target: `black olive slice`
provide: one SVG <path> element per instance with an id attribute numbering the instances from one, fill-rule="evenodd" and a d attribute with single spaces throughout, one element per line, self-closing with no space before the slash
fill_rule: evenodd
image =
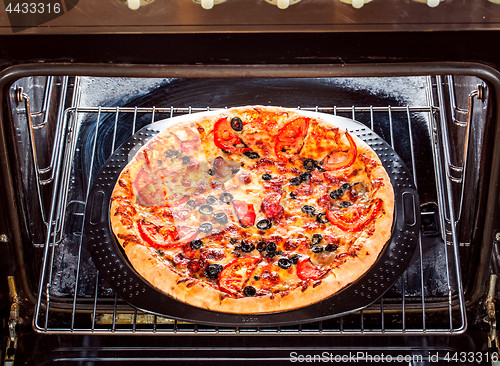
<path id="1" fill-rule="evenodd" d="M 312 244 L 315 245 L 319 244 L 322 241 L 323 237 L 321 234 L 317 233 L 315 233 L 314 235 L 313 233 L 312 240 Z"/>
<path id="2" fill-rule="evenodd" d="M 277 248 L 276 244 L 273 242 L 268 242 L 266 248 L 267 252 L 275 252 Z"/>
<path id="3" fill-rule="evenodd" d="M 290 184 L 294 186 L 297 186 L 301 184 L 302 183 L 302 179 L 300 177 L 299 175 L 299 177 L 295 177 L 290 180 Z"/>
<path id="4" fill-rule="evenodd" d="M 189 163 L 190 163 L 190 157 L 188 156 L 183 156 L 182 159 L 182 164 L 185 165 Z"/>
<path id="5" fill-rule="evenodd" d="M 312 206 L 308 205 L 304 205 L 301 210 L 302 210 L 303 213 L 310 215 L 314 215 L 315 213 L 315 208 Z"/>
<path id="6" fill-rule="evenodd" d="M 179 156 L 180 156 L 181 153 L 175 150 L 170 149 L 164 152 L 164 157 L 167 158 L 172 158 L 170 159 L 177 158 Z"/>
<path id="7" fill-rule="evenodd" d="M 222 271 L 223 270 L 223 266 L 219 264 L 212 264 L 208 266 L 204 273 L 206 277 L 210 279 L 215 280 L 219 277 L 219 275 Z"/>
<path id="8" fill-rule="evenodd" d="M 335 199 L 339 199 L 344 193 L 345 192 L 341 189 L 338 189 L 333 191 L 329 193 L 330 198 Z"/>
<path id="9" fill-rule="evenodd" d="M 209 222 L 205 222 L 199 226 L 198 231 L 202 233 L 210 233 L 212 231 L 213 227 L 211 223 Z"/>
<path id="10" fill-rule="evenodd" d="M 270 228 L 271 228 L 272 224 L 270 220 L 268 219 L 262 219 L 264 220 L 260 220 L 256 225 L 258 229 L 262 230 L 266 230 Z"/>
<path id="11" fill-rule="evenodd" d="M 342 201 L 340 204 L 340 205 L 342 208 L 346 208 L 352 206 L 352 203 L 348 201 Z"/>
<path id="12" fill-rule="evenodd" d="M 302 182 L 306 182 L 309 181 L 309 180 L 312 176 L 313 175 L 309 172 L 305 172 L 301 174 L 300 173 L 300 178 Z"/>
<path id="13" fill-rule="evenodd" d="M 211 215 L 213 213 L 213 209 L 211 205 L 206 204 L 201 206 L 198 209 L 199 212 L 204 215 Z"/>
<path id="14" fill-rule="evenodd" d="M 244 152 L 243 153 L 243 154 L 251 159 L 259 159 L 260 157 L 261 156 L 257 153 L 252 151 L 246 151 Z"/>
<path id="15" fill-rule="evenodd" d="M 225 224 L 228 223 L 228 219 L 226 213 L 222 212 L 215 212 L 212 217 L 214 218 L 214 220 L 221 224 Z"/>
<path id="16" fill-rule="evenodd" d="M 264 173 L 262 176 L 262 178 L 264 181 L 268 181 L 272 180 L 272 175 L 268 173 Z"/>
<path id="17" fill-rule="evenodd" d="M 234 175 L 238 173 L 240 169 L 241 168 L 234 168 L 236 169 L 232 169 L 231 173 Z"/>
<path id="18" fill-rule="evenodd" d="M 300 259 L 300 256 L 297 254 L 294 255 L 288 259 L 290 260 L 292 264 L 297 264 L 299 259 Z"/>
<path id="19" fill-rule="evenodd" d="M 317 165 L 316 161 L 312 159 L 307 159 L 303 162 L 303 166 L 306 170 L 310 171 L 314 170 L 314 169 Z"/>
<path id="20" fill-rule="evenodd" d="M 207 173 L 211 176 L 213 176 L 217 173 L 212 169 L 208 169 Z"/>
<path id="21" fill-rule="evenodd" d="M 315 246 L 310 250 L 314 253 L 319 253 L 323 252 L 324 248 L 321 246 Z"/>
<path id="22" fill-rule="evenodd" d="M 233 129 L 234 130 L 240 132 L 238 131 L 242 131 L 243 127 L 243 123 L 241 119 L 238 117 L 233 117 L 231 120 L 231 126 Z"/>
<path id="23" fill-rule="evenodd" d="M 194 200 L 190 200 L 186 202 L 186 204 L 189 208 L 194 209 L 196 206 L 196 202 Z"/>
<path id="24" fill-rule="evenodd" d="M 290 192 L 290 198 L 295 199 L 297 198 L 296 194 L 294 192 Z"/>
<path id="25" fill-rule="evenodd" d="M 351 184 L 347 183 L 344 183 L 341 187 L 342 190 L 345 191 L 351 188 Z"/>
<path id="26" fill-rule="evenodd" d="M 266 257 L 270 258 L 274 258 L 276 256 L 276 252 L 272 251 L 267 251 Z"/>
<path id="27" fill-rule="evenodd" d="M 255 245 L 253 243 L 249 243 L 245 241 L 242 241 L 241 244 L 241 251 L 246 253 L 250 253 L 251 252 L 255 249 Z"/>
<path id="28" fill-rule="evenodd" d="M 267 243 L 263 241 L 262 241 L 257 244 L 257 249 L 260 253 L 261 252 L 266 250 Z"/>
<path id="29" fill-rule="evenodd" d="M 209 195 L 206 199 L 207 204 L 212 205 L 216 204 L 218 202 L 217 198 L 214 198 L 216 197 Z"/>
<path id="30" fill-rule="evenodd" d="M 194 250 L 200 249 L 203 245 L 202 241 L 198 239 L 190 242 L 190 248 Z"/>
<path id="31" fill-rule="evenodd" d="M 338 248 L 338 246 L 333 244 L 330 244 L 326 245 L 324 249 L 326 250 L 324 251 L 332 252 L 337 250 Z"/>
<path id="32" fill-rule="evenodd" d="M 245 286 L 247 287 L 243 288 L 243 294 L 247 297 L 251 297 L 255 296 L 257 292 L 255 288 L 252 286 Z"/>
<path id="33" fill-rule="evenodd" d="M 291 267 L 292 263 L 292 261 L 288 259 L 284 258 L 280 258 L 278 261 L 278 266 L 284 269 L 287 269 Z"/>
<path id="34" fill-rule="evenodd" d="M 232 194 L 225 192 L 224 194 L 223 192 L 219 198 L 220 201 L 225 203 L 229 203 L 233 201 L 234 200 L 234 196 Z"/>
<path id="35" fill-rule="evenodd" d="M 319 213 L 316 217 L 316 221 L 323 224 L 327 224 L 329 222 L 326 216 L 327 215 L 323 213 Z"/>

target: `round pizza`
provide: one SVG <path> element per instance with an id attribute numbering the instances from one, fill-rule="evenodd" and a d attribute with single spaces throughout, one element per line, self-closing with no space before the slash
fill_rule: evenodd
<path id="1" fill-rule="evenodd" d="M 329 121 L 320 114 L 268 106 L 247 106 L 188 115 L 176 119 L 138 150 L 119 176 L 111 198 L 110 214 L 112 230 L 131 264 L 142 277 L 158 289 L 174 298 L 191 305 L 219 312 L 250 314 L 285 311 L 313 304 L 331 296 L 362 276 L 375 262 L 391 235 L 394 207 L 394 193 L 388 175 L 375 152 L 361 139 Z"/>

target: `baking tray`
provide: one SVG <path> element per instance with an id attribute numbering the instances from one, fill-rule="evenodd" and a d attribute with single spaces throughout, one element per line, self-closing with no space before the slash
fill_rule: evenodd
<path id="1" fill-rule="evenodd" d="M 218 326 L 277 326 L 297 324 L 328 319 L 360 310 L 370 305 L 384 295 L 405 271 L 412 257 L 417 244 L 420 225 L 419 198 L 412 176 L 400 157 L 396 153 L 384 140 L 364 125 L 354 120 L 327 114 L 303 111 L 303 113 L 325 120 L 360 137 L 376 152 L 389 175 L 395 193 L 395 206 L 392 235 L 374 264 L 363 276 L 337 293 L 319 302 L 293 310 L 259 314 L 236 314 L 213 311 L 197 307 L 178 301 L 153 286 L 135 271 L 124 254 L 121 247 L 115 237 L 110 224 L 110 200 L 114 187 L 121 172 L 138 150 L 161 131 L 177 123 L 190 120 L 193 116 L 188 114 L 156 122 L 145 127 L 125 141 L 110 157 L 97 175 L 89 194 L 85 217 L 85 228 L 84 233 L 89 251 L 100 274 L 108 284 L 124 301 L 141 310 L 179 320 Z M 207 115 L 221 113 L 217 111 L 203 112 Z"/>

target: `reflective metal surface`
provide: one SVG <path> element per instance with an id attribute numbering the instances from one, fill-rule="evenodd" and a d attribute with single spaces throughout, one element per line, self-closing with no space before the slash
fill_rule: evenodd
<path id="1" fill-rule="evenodd" d="M 31 14 L 31 8 L 24 13 L 22 9 L 6 11 L 0 7 L 0 34 L 10 34 L 17 32 L 28 34 L 81 34 L 104 33 L 148 33 L 233 32 L 273 32 L 376 31 L 404 31 L 500 29 L 500 4 L 495 0 L 357 0 L 225 0 L 194 0 L 119 1 L 83 0 L 78 2 L 66 0 L 62 2 L 62 9 L 56 14 L 47 14 L 47 7 L 44 14 L 35 12 Z"/>

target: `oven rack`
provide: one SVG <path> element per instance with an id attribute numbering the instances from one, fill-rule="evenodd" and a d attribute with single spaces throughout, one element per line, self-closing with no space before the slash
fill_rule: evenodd
<path id="1" fill-rule="evenodd" d="M 96 162 L 99 146 L 97 142 L 102 122 L 112 120 L 111 127 L 104 132 L 112 137 L 111 154 L 118 145 L 117 136 L 118 126 L 125 115 L 131 120 L 130 135 L 136 132 L 139 120 L 145 116 L 149 123 L 187 113 L 210 110 L 212 108 L 137 107 L 78 106 L 78 98 L 72 97 L 73 106 L 64 110 L 58 123 L 62 125 L 58 141 L 60 152 L 56 157 L 50 213 L 46 222 L 48 232 L 43 250 L 43 262 L 33 324 L 35 331 L 47 333 L 89 333 L 183 334 L 187 335 L 222 334 L 329 335 L 344 334 L 446 334 L 463 332 L 466 328 L 465 304 L 460 272 L 458 234 L 453 223 L 457 222 L 455 204 L 448 193 L 454 185 L 463 184 L 463 180 L 458 180 L 449 172 L 455 167 L 446 151 L 450 146 L 445 119 L 439 105 L 431 104 L 424 106 L 352 106 L 310 107 L 301 109 L 343 116 L 358 120 L 374 131 L 383 120 L 389 132 L 385 139 L 399 153 L 393 127 L 395 121 L 405 121 L 407 134 L 403 137 L 409 142 L 410 169 L 416 184 L 419 178 L 416 168 L 414 122 L 422 117 L 429 121 L 432 152 L 435 168 L 436 189 L 439 203 L 440 236 L 432 238 L 436 253 L 441 256 L 445 282 L 439 285 L 444 290 L 437 294 L 427 294 L 429 277 L 424 271 L 425 248 L 429 240 L 420 233 L 418 244 L 411 266 L 387 294 L 368 308 L 355 313 L 330 320 L 294 326 L 238 328 L 205 326 L 178 321 L 154 315 L 131 307 L 110 290 L 93 267 L 89 270 L 93 289 L 88 292 L 89 284 L 82 285 L 89 273 L 86 250 L 82 235 L 86 200 L 93 176 L 100 168 Z M 74 163 L 81 147 L 80 134 L 82 126 L 90 120 L 94 123 L 92 140 L 91 165 L 87 169 L 88 176 L 84 186 L 83 198 L 74 200 L 70 196 L 78 172 Z M 74 277 L 74 285 L 65 294 L 53 293 L 53 283 L 60 280 L 61 273 L 54 270 L 57 251 L 66 249 L 68 234 L 76 240 L 76 255 L 62 273 Z M 429 87 L 429 100 L 433 100 L 436 91 Z M 457 128 L 468 128 L 468 119 L 466 124 L 457 124 Z M 439 102 L 444 97 L 437 91 Z M 74 89 L 78 91 L 78 77 Z M 464 150 L 468 142 L 465 138 Z"/>

